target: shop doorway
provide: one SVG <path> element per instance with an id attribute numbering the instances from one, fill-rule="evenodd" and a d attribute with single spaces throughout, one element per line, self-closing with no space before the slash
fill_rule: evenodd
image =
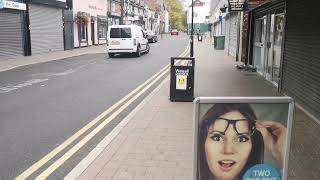
<path id="1" fill-rule="evenodd" d="M 94 24 L 95 24 L 93 20 L 92 21 L 93 17 L 91 17 L 91 41 L 93 46 L 95 43 L 95 31 Z"/>
<path id="2" fill-rule="evenodd" d="M 254 34 L 253 53 L 254 67 L 256 67 L 258 73 L 264 76 L 264 62 L 265 48 L 266 30 L 266 16 L 263 17 L 255 20 L 254 29 Z"/>

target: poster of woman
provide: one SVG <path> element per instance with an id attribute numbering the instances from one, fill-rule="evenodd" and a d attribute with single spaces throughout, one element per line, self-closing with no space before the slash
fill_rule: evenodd
<path id="1" fill-rule="evenodd" d="M 194 180 L 275 180 L 286 179 L 288 163 L 293 106 L 293 100 L 289 97 L 222 97 L 208 98 L 202 97 L 195 99 L 194 104 L 195 119 L 194 124 Z"/>

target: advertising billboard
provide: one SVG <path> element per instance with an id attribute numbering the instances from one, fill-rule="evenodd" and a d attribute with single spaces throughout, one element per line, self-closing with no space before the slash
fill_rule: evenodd
<path id="1" fill-rule="evenodd" d="M 201 97 L 194 100 L 194 149 L 193 180 L 212 180 L 216 179 L 223 180 L 274 180 L 287 179 L 289 151 L 293 108 L 293 100 L 289 97 Z"/>

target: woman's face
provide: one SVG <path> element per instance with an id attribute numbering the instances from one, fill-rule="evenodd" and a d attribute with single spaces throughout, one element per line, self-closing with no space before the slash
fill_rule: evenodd
<path id="1" fill-rule="evenodd" d="M 248 121 L 244 120 L 245 118 L 239 111 L 235 111 L 224 114 L 216 119 L 215 123 L 211 124 L 208 128 L 208 133 L 205 142 L 205 152 L 209 168 L 213 175 L 218 179 L 228 180 L 237 179 L 241 171 L 244 167 L 247 161 L 252 148 L 252 144 L 249 127 Z M 234 122 L 240 119 L 242 119 L 241 121 Z M 229 120 L 229 126 L 227 125 Z"/>

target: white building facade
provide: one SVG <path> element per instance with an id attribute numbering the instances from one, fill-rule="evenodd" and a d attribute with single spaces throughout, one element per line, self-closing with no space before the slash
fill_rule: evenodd
<path id="1" fill-rule="evenodd" d="M 74 24 L 74 46 L 77 47 L 87 47 L 85 46 L 104 44 L 106 43 L 107 25 L 107 0 L 91 0 L 89 1 L 73 0 L 73 9 L 75 21 Z M 79 21 L 76 21 L 78 17 Z"/>

